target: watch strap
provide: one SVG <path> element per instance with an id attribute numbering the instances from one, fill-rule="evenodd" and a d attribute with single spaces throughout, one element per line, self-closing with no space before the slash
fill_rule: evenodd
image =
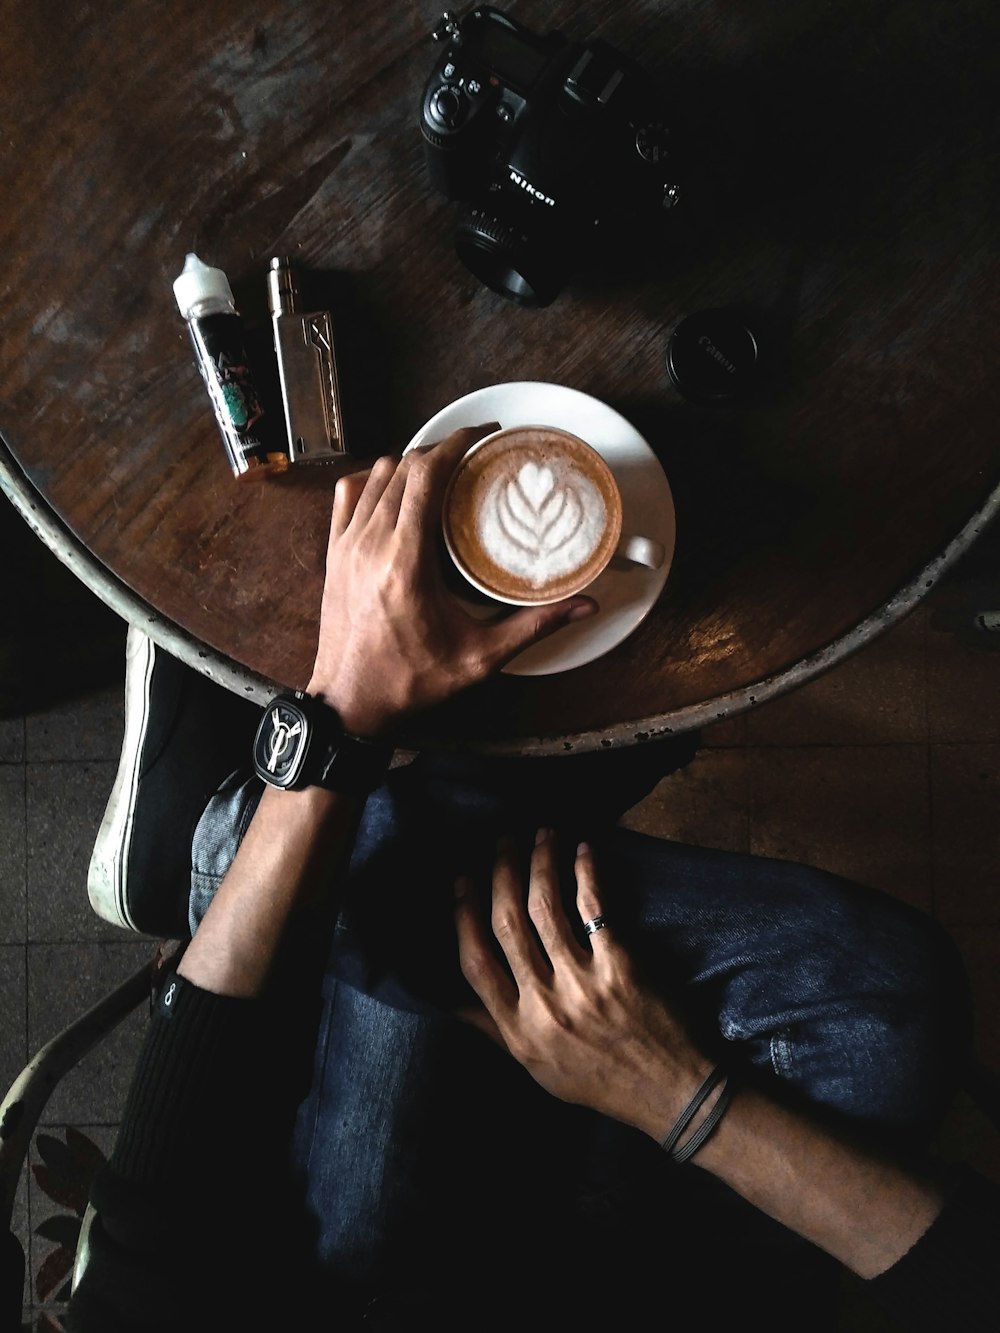
<path id="1" fill-rule="evenodd" d="M 367 794 L 380 784 L 394 754 L 394 747 L 386 743 L 352 736 L 340 730 L 335 737 L 327 738 L 307 763 L 306 782 L 332 790 L 358 794 Z M 336 713 L 325 705 L 317 704 L 336 718 Z"/>

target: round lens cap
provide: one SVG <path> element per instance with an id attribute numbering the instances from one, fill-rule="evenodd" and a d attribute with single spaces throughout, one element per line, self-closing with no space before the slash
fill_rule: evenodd
<path id="1" fill-rule="evenodd" d="M 759 359 L 758 338 L 741 315 L 726 309 L 713 309 L 695 313 L 681 320 L 671 335 L 666 349 L 666 368 L 677 390 L 690 401 L 705 406 L 726 406 L 738 402 L 748 394 L 756 382 Z"/>

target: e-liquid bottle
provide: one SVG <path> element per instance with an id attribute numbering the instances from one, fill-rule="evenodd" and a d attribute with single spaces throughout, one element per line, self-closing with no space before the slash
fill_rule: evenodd
<path id="1" fill-rule="evenodd" d="M 239 478 L 260 477 L 285 471 L 290 464 L 283 423 L 273 421 L 266 415 L 250 371 L 241 320 L 227 276 L 222 270 L 205 265 L 193 252 L 187 255 L 183 271 L 172 286 L 180 313 L 187 322 L 197 364 L 207 388 L 232 471 Z"/>

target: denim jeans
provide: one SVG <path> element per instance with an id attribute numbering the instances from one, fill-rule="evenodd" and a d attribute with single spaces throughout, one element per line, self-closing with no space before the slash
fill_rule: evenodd
<path id="1" fill-rule="evenodd" d="M 621 829 L 616 820 L 637 796 L 623 767 L 555 761 L 478 761 L 424 756 L 393 772 L 366 803 L 351 861 L 346 900 L 331 942 L 311 1090 L 299 1109 L 292 1152 L 316 1226 L 319 1258 L 341 1283 L 392 1297 L 400 1308 L 446 1286 L 460 1312 L 488 1286 L 498 1328 L 524 1313 L 504 1306 L 510 1284 L 489 1282 L 490 1263 L 507 1272 L 516 1247 L 517 1290 L 554 1292 L 552 1318 L 565 1318 L 569 1291 L 593 1326 L 621 1315 L 622 1269 L 637 1312 L 662 1285 L 664 1264 L 692 1282 L 708 1256 L 733 1277 L 724 1296 L 743 1310 L 761 1264 L 779 1262 L 785 1299 L 801 1280 L 813 1305 L 810 1327 L 824 1327 L 816 1295 L 824 1260 L 695 1168 L 676 1169 L 647 1137 L 592 1112 L 549 1099 L 511 1059 L 449 1014 L 473 998 L 459 972 L 452 919 L 454 877 L 465 872 L 485 886 L 499 833 L 523 840 L 525 863 L 537 824 L 555 827 L 571 920 L 573 848 L 584 835 L 595 847 L 608 926 L 630 948 L 650 982 L 677 999 L 702 1046 L 745 1078 L 837 1125 L 897 1148 L 916 1145 L 934 1131 L 952 1095 L 970 1044 L 970 1011 L 964 973 L 951 941 L 930 918 L 884 895 L 809 866 L 676 844 Z M 207 809 L 194 838 L 191 923 L 196 928 L 254 810 L 260 786 L 233 774 Z M 581 1286 L 575 1274 L 595 1263 L 607 1272 L 615 1299 L 604 1312 L 605 1282 Z M 545 1294 L 531 1296 L 538 1328 L 543 1326 Z"/>

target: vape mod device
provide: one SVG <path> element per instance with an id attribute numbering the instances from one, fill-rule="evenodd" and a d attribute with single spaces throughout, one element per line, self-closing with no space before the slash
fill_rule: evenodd
<path id="1" fill-rule="evenodd" d="M 347 454 L 339 386 L 330 315 L 325 311 L 304 313 L 299 310 L 299 296 L 293 268 L 290 259 L 277 257 L 272 259 L 268 275 L 268 295 L 287 432 L 287 448 L 291 462 L 327 462 L 342 458 Z"/>

